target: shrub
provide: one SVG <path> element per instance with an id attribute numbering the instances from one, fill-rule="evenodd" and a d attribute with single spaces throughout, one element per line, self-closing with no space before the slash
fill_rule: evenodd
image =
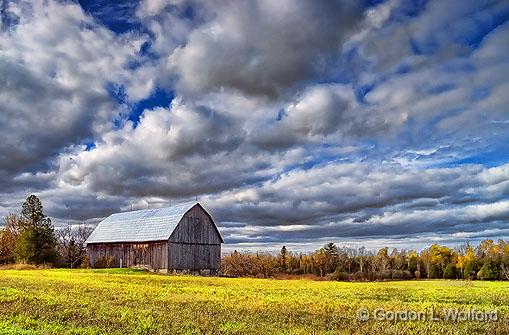
<path id="1" fill-rule="evenodd" d="M 31 270 L 44 269 L 48 269 L 52 268 L 50 264 L 46 264 L 38 265 L 22 263 L 16 263 L 14 264 L 0 265 L 0 270 Z"/>
<path id="2" fill-rule="evenodd" d="M 327 277 L 333 280 L 340 281 L 349 281 L 350 279 L 350 278 L 349 274 L 340 270 L 339 267 L 331 274 L 328 274 Z"/>
<path id="3" fill-rule="evenodd" d="M 96 260 L 94 268 L 110 268 L 114 267 L 115 262 L 115 258 L 112 256 L 103 256 L 99 258 Z"/>
<path id="4" fill-rule="evenodd" d="M 351 274 L 351 278 L 355 281 L 363 281 L 367 279 L 367 274 L 361 271 L 358 271 L 352 275 Z"/>
<path id="5" fill-rule="evenodd" d="M 90 260 L 87 253 L 86 255 L 85 253 L 85 258 L 83 260 L 83 262 L 82 262 L 80 267 L 84 269 L 90 268 L 91 267 L 90 264 Z"/>

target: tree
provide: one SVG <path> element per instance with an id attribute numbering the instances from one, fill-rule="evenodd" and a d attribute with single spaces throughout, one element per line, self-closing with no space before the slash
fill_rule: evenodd
<path id="1" fill-rule="evenodd" d="M 509 280 L 509 266 L 504 265 L 506 264 L 501 264 L 501 268 L 500 272 L 502 277 L 502 279 Z"/>
<path id="2" fill-rule="evenodd" d="M 338 253 L 337 257 L 336 266 L 336 272 L 339 268 L 340 271 L 345 272 L 351 273 L 352 259 L 348 252 L 349 252 L 348 249 L 343 249 Z"/>
<path id="3" fill-rule="evenodd" d="M 94 229 L 83 224 L 76 226 L 69 225 L 57 231 L 58 247 L 60 256 L 67 267 L 74 268 L 81 266 L 86 256 L 85 241 Z"/>
<path id="4" fill-rule="evenodd" d="M 222 259 L 221 266 L 221 270 L 223 274 L 227 276 L 231 276 L 235 277 L 248 275 L 245 268 L 246 264 L 243 260 L 244 257 L 236 250 L 228 256 L 226 256 Z"/>
<path id="5" fill-rule="evenodd" d="M 397 270 L 404 270 L 407 263 L 406 255 L 406 251 L 404 250 L 403 249 L 400 253 L 396 248 L 394 248 L 390 256 L 390 258 L 391 268 Z"/>
<path id="6" fill-rule="evenodd" d="M 274 272 L 277 267 L 277 258 L 272 255 L 268 253 L 262 253 L 258 252 L 253 260 L 253 265 L 256 271 L 255 275 L 258 277 L 263 276 L 264 278 L 268 278 L 272 276 Z"/>
<path id="7" fill-rule="evenodd" d="M 287 263 L 288 253 L 286 247 L 287 246 L 283 246 L 280 252 L 279 260 L 279 264 L 282 272 L 286 272 L 287 270 Z"/>
<path id="8" fill-rule="evenodd" d="M 499 244 L 501 255 L 501 266 L 500 273 L 503 279 L 508 280 L 509 280 L 509 242 L 505 242 L 504 240 L 499 240 Z"/>
<path id="9" fill-rule="evenodd" d="M 488 239 L 481 241 L 481 242 L 477 249 L 478 259 L 479 257 L 482 261 L 483 260 L 487 258 L 492 258 L 496 251 L 496 245 L 495 245 L 493 240 L 489 239 Z"/>
<path id="10" fill-rule="evenodd" d="M 452 262 L 454 255 L 453 251 L 449 248 L 444 246 L 440 246 L 434 243 L 429 250 L 431 260 L 431 264 L 429 276 L 433 278 L 438 278 L 443 276 L 445 269 L 448 264 Z"/>
<path id="11" fill-rule="evenodd" d="M 384 247 L 379 250 L 376 256 L 376 260 L 377 268 L 382 271 L 385 271 L 390 262 L 390 258 L 388 254 L 388 247 Z"/>
<path id="12" fill-rule="evenodd" d="M 338 265 L 339 261 L 339 255 L 338 250 L 335 244 L 333 243 L 328 243 L 328 244 L 324 246 L 323 250 L 325 255 L 326 261 L 326 263 L 324 269 L 325 273 L 330 273 L 334 271 Z"/>
<path id="13" fill-rule="evenodd" d="M 463 255 L 459 255 L 456 260 L 456 266 L 460 273 L 460 277 L 467 279 L 470 279 L 474 277 L 476 272 L 475 269 L 476 264 L 476 260 L 475 256 L 474 249 L 470 244 L 467 244 Z"/>
<path id="14" fill-rule="evenodd" d="M 426 249 L 421 252 L 420 257 L 422 260 L 424 264 L 426 273 L 428 279 L 431 279 L 431 257 L 430 250 L 428 249 Z"/>
<path id="15" fill-rule="evenodd" d="M 324 270 L 326 269 L 328 261 L 327 255 L 324 249 L 322 248 L 314 253 L 312 257 L 313 263 L 313 270 L 318 272 L 317 274 L 321 275 L 319 276 L 324 276 Z"/>
<path id="16" fill-rule="evenodd" d="M 444 273 L 443 275 L 445 279 L 455 279 L 456 277 L 456 266 L 453 264 L 451 263 L 447 265 L 444 271 Z"/>
<path id="17" fill-rule="evenodd" d="M 497 280 L 499 277 L 498 268 L 496 263 L 495 262 L 491 260 L 487 260 L 481 268 L 477 274 L 478 278 L 479 278 L 483 280 Z"/>
<path id="18" fill-rule="evenodd" d="M 369 256 L 367 252 L 365 247 L 360 247 L 357 251 L 357 259 L 359 264 L 360 270 L 360 272 L 364 272 L 364 267 L 367 261 L 368 256 Z"/>
<path id="19" fill-rule="evenodd" d="M 299 267 L 300 271 L 305 274 L 309 274 L 314 272 L 314 268 L 313 259 L 311 256 L 301 254 L 299 257 Z"/>
<path id="20" fill-rule="evenodd" d="M 5 228 L 0 231 L 0 264 L 6 264 L 15 262 L 15 249 L 16 243 L 18 239 L 19 233 L 19 223 L 20 219 L 18 215 L 14 214 L 10 214 L 4 218 Z"/>
<path id="21" fill-rule="evenodd" d="M 20 226 L 20 232 L 15 249 L 16 260 L 20 262 L 36 264 L 51 263 L 55 261 L 57 257 L 56 240 L 52 223 L 50 218 L 44 215 L 42 203 L 35 195 L 30 195 L 24 203 L 22 207 Z"/>

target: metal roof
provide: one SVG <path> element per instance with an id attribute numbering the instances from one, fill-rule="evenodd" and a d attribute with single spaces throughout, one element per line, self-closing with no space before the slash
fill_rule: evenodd
<path id="1" fill-rule="evenodd" d="M 184 203 L 165 208 L 159 208 L 133 211 L 113 214 L 101 221 L 86 241 L 86 243 L 132 242 L 142 242 L 168 240 L 173 231 L 185 213 L 198 203 Z"/>

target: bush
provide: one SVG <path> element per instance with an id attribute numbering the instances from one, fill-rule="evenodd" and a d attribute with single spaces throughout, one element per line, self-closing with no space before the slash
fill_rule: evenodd
<path id="1" fill-rule="evenodd" d="M 333 280 L 340 281 L 349 281 L 350 279 L 350 278 L 349 274 L 340 270 L 339 267 L 331 274 L 328 274 L 327 277 Z"/>
<path id="2" fill-rule="evenodd" d="M 406 270 L 392 270 L 391 273 L 391 279 L 398 280 L 408 280 L 412 278 L 412 275 L 410 271 Z"/>
<path id="3" fill-rule="evenodd" d="M 352 275 L 351 274 L 351 279 L 355 281 L 365 281 L 367 278 L 367 274 L 359 270 L 360 271 L 358 271 Z"/>
<path id="4" fill-rule="evenodd" d="M 51 265 L 52 264 L 37 265 L 22 263 L 16 263 L 14 264 L 0 265 L 0 270 L 33 270 L 48 269 L 52 268 Z"/>
<path id="5" fill-rule="evenodd" d="M 87 269 L 91 267 L 90 264 L 90 260 L 87 253 L 86 255 L 85 253 L 85 258 L 83 260 L 83 262 L 82 262 L 80 267 L 83 269 Z"/>
<path id="6" fill-rule="evenodd" d="M 94 266 L 96 268 L 110 268 L 114 267 L 115 262 L 115 258 L 112 256 L 103 256 L 99 258 L 98 258 Z"/>
<path id="7" fill-rule="evenodd" d="M 389 270 L 378 271 L 378 278 L 381 280 L 388 280 L 392 279 L 392 272 L 393 271 Z"/>
<path id="8" fill-rule="evenodd" d="M 292 270 L 291 274 L 297 275 L 301 275 L 304 274 L 304 269 L 300 268 L 295 268 L 297 269 Z"/>

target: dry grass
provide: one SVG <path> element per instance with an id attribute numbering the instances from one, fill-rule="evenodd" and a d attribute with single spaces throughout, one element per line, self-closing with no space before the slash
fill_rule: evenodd
<path id="1" fill-rule="evenodd" d="M 0 265 L 0 270 L 35 270 L 52 269 L 51 265 L 38 265 L 19 263 L 14 264 Z"/>
<path id="2" fill-rule="evenodd" d="M 509 334 L 509 282 L 474 282 L 438 280 L 365 283 L 355 283 L 297 280 L 245 279 L 162 275 L 124 269 L 92 270 L 0 270 L 0 334 L 155 334 L 328 334 L 499 334 Z M 388 310 L 439 311 L 446 308 L 488 310 L 498 309 L 498 322 L 465 321 L 461 322 L 405 321 L 398 322 L 382 321 L 358 321 L 355 314 L 360 307 L 371 311 L 378 307 Z"/>

